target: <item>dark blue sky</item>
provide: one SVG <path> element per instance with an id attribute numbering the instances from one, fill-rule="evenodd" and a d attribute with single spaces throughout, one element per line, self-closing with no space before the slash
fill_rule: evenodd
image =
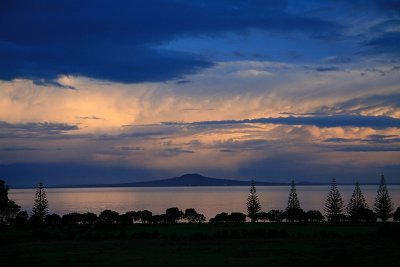
<path id="1" fill-rule="evenodd" d="M 41 180 L 48 184 L 127 182 L 174 176 L 190 171 L 223 178 L 281 181 L 298 180 L 329 181 L 333 175 L 339 181 L 377 181 L 381 173 L 385 173 L 389 182 L 400 182 L 400 107 L 400 47 L 400 0 L 342 1 L 249 1 L 242 0 L 220 1 L 17 1 L 0 2 L 0 177 L 15 185 L 34 184 Z"/>

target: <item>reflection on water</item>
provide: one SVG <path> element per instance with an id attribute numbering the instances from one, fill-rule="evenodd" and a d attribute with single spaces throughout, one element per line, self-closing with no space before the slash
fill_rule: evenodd
<path id="1" fill-rule="evenodd" d="M 148 209 L 155 214 L 163 214 L 168 207 L 177 207 L 183 210 L 187 208 L 194 208 L 205 215 L 208 219 L 221 212 L 232 212 L 237 211 L 246 213 L 246 203 L 249 187 L 164 187 L 142 188 L 128 188 L 74 188 L 62 189 L 56 188 L 46 189 L 50 212 L 62 215 L 71 212 L 93 212 L 97 214 L 106 209 L 110 209 L 123 213 L 127 211 Z M 264 212 L 273 209 L 282 209 L 286 207 L 289 190 L 289 186 L 257 186 L 257 192 Z M 301 206 L 305 211 L 313 209 L 323 211 L 325 199 L 329 192 L 330 186 L 298 186 L 297 190 Z M 35 193 L 35 189 L 11 189 L 8 196 L 25 210 L 30 211 L 32 206 Z M 377 185 L 361 186 L 368 205 L 372 208 L 378 187 Z M 400 205 L 400 185 L 389 185 L 388 189 L 396 207 Z M 351 196 L 354 186 L 338 186 L 344 201 L 346 204 Z"/>

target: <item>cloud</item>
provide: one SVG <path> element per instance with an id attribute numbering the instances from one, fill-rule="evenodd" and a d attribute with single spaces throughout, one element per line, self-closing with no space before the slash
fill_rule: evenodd
<path id="1" fill-rule="evenodd" d="M 7 175 L 13 179 L 20 168 L 26 168 L 21 176 L 49 175 L 47 179 L 60 177 L 67 183 L 76 172 L 79 182 L 99 180 L 157 178 L 176 176 L 186 172 L 215 173 L 217 177 L 227 177 L 287 180 L 292 177 L 317 180 L 334 175 L 346 178 L 362 177 L 367 179 L 387 166 L 398 164 L 400 106 L 399 79 L 400 62 L 394 45 L 399 27 L 398 12 L 389 11 L 394 1 L 385 0 L 323 1 L 255 1 L 251 0 L 193 1 L 178 0 L 120 1 L 92 0 L 80 2 L 68 1 L 6 1 L 0 1 L 0 81 L 0 103 L 0 164 L 23 163 L 27 165 L 13 165 Z M 80 166 L 64 166 L 64 162 L 93 165 L 86 169 Z M 30 169 L 28 163 L 43 163 L 42 168 Z M 392 170 L 393 177 L 398 177 L 399 167 Z M 50 163 L 60 163 L 61 167 L 53 169 Z M 66 170 L 65 176 L 56 173 Z M 359 53 L 369 49 L 371 53 Z M 53 172 L 46 172 L 48 166 Z"/>
<path id="2" fill-rule="evenodd" d="M 400 107 L 400 94 L 396 93 L 391 94 L 375 94 L 362 97 L 355 98 L 351 98 L 344 101 L 338 102 L 331 106 L 324 106 L 317 108 L 315 112 L 323 114 L 342 114 L 365 115 L 375 115 L 396 116 L 397 111 Z"/>
<path id="3" fill-rule="evenodd" d="M 398 19 L 389 18 L 376 24 L 369 28 L 369 30 L 371 33 L 379 35 L 385 32 L 394 32 L 398 31 L 400 22 L 400 20 Z"/>
<path id="4" fill-rule="evenodd" d="M 372 1 L 375 5 L 375 6 L 381 10 L 390 14 L 400 14 L 400 2 L 397 0 L 372 0 Z"/>
<path id="5" fill-rule="evenodd" d="M 370 143 L 381 144 L 387 144 L 396 143 L 400 143 L 400 137 L 397 135 L 388 135 L 376 134 L 374 135 L 370 135 L 365 139 L 362 140 L 362 141 Z"/>
<path id="6" fill-rule="evenodd" d="M 116 81 L 124 83 L 130 83 L 148 81 L 162 81 L 179 78 L 183 75 L 194 73 L 200 69 L 212 66 L 212 62 L 198 56 L 188 53 L 173 51 L 157 51 L 144 47 L 130 47 L 124 49 L 115 44 L 115 47 L 108 47 L 107 44 L 98 46 L 93 48 L 80 48 L 73 44 L 68 45 L 49 44 L 46 50 L 38 52 L 25 49 L 22 52 L 6 47 L 0 43 L 0 57 L 5 59 L 0 64 L 0 79 L 5 80 L 11 80 L 19 78 L 31 79 L 36 81 L 36 84 L 46 85 L 52 84 L 49 82 L 42 82 L 42 80 L 55 80 L 62 75 L 83 76 L 103 80 Z M 96 46 L 95 43 L 86 45 L 91 45 Z M 12 64 L 8 63 L 13 60 Z"/>
<path id="7" fill-rule="evenodd" d="M 175 82 L 175 84 L 182 85 L 182 84 L 186 84 L 192 82 L 189 80 L 179 80 Z"/>
<path id="8" fill-rule="evenodd" d="M 156 137 L 160 137 L 165 136 L 170 132 L 156 131 L 152 131 L 150 132 L 130 132 L 118 134 L 103 134 L 92 136 L 94 141 L 95 140 L 100 141 L 114 140 L 133 139 L 137 139 L 135 140 L 142 139 L 150 139 Z"/>
<path id="9" fill-rule="evenodd" d="M 372 135 L 368 135 L 367 138 L 329 138 L 322 140 L 322 142 L 331 143 L 352 143 L 356 142 L 360 143 L 379 144 L 387 144 L 400 143 L 400 138 L 396 135 L 391 135 L 376 134 Z"/>
<path id="10" fill-rule="evenodd" d="M 349 146 L 345 147 L 337 148 L 334 150 L 338 151 L 347 152 L 395 152 L 400 151 L 400 147 L 388 147 L 370 146 Z"/>
<path id="11" fill-rule="evenodd" d="M 82 120 L 102 120 L 104 119 L 99 117 L 93 116 L 78 116 L 75 118 Z"/>
<path id="12" fill-rule="evenodd" d="M 2 121 L 0 121 L 0 127 L 4 129 L 17 129 L 34 131 L 38 131 L 45 130 L 51 132 L 58 132 L 65 131 L 76 130 L 79 128 L 75 125 L 70 125 L 62 123 L 39 122 L 20 123 L 16 123 L 14 124 Z"/>
<path id="13" fill-rule="evenodd" d="M 49 1 L 43 0 L 36 3 L 25 1 L 5 1 L 0 9 L 0 29 L 0 80 L 12 80 L 18 78 L 32 79 L 38 82 L 55 80 L 61 75 L 83 76 L 97 79 L 130 83 L 149 81 L 162 81 L 177 79 L 213 65 L 213 61 L 201 55 L 172 49 L 162 49 L 163 45 L 182 36 L 210 36 L 227 32 L 240 33 L 252 29 L 257 29 L 286 36 L 291 33 L 303 33 L 314 38 L 327 38 L 338 33 L 342 29 L 339 24 L 320 18 L 289 12 L 286 1 L 202 1 L 201 3 L 189 1 L 169 1 L 153 0 L 140 2 L 136 1 L 125 1 L 111 2 L 103 0 L 78 3 L 69 1 Z"/>
<path id="14" fill-rule="evenodd" d="M 350 115 L 335 115 L 331 116 L 319 116 L 297 117 L 291 116 L 287 117 L 267 118 L 248 119 L 240 120 L 203 121 L 189 123 L 169 122 L 162 123 L 165 125 L 203 125 L 207 126 L 214 125 L 224 125 L 247 124 L 272 124 L 295 125 L 313 125 L 321 128 L 340 127 L 366 127 L 375 129 L 396 128 L 400 128 L 400 119 L 383 116 L 372 116 Z"/>
<path id="15" fill-rule="evenodd" d="M 316 66 L 315 71 L 320 72 L 336 71 L 337 71 L 341 70 L 337 67 L 331 66 L 325 67 L 327 66 L 320 66 L 322 67 L 317 67 Z"/>
<path id="16" fill-rule="evenodd" d="M 244 78 L 259 77 L 268 76 L 273 75 L 270 72 L 257 70 L 253 69 L 249 69 L 251 70 L 246 70 L 238 71 L 236 74 L 240 77 Z"/>
<path id="17" fill-rule="evenodd" d="M 44 86 L 59 87 L 59 88 L 75 90 L 76 88 L 72 86 L 61 84 L 60 82 L 53 80 L 35 79 L 37 80 L 33 80 L 33 84 L 40 86 Z"/>
<path id="18" fill-rule="evenodd" d="M 335 3 L 339 3 L 345 6 L 349 6 L 354 8 L 350 10 L 351 14 L 352 15 L 356 15 L 352 12 L 359 11 L 361 9 L 366 13 L 385 13 L 390 15 L 394 14 L 399 13 L 400 4 L 398 0 L 351 0 L 353 1 L 345 0 L 338 0 L 334 1 L 331 1 Z"/>
<path id="19" fill-rule="evenodd" d="M 323 63 L 334 64 L 348 64 L 353 62 L 352 58 L 351 57 L 341 56 L 328 56 L 330 57 L 323 58 L 322 61 Z"/>
<path id="20" fill-rule="evenodd" d="M 119 148 L 120 150 L 127 151 L 140 151 L 144 149 L 140 147 L 133 147 L 123 146 Z"/>
<path id="21" fill-rule="evenodd" d="M 220 152 L 227 153 L 237 153 L 238 151 L 237 150 L 227 149 L 223 149 L 219 150 Z"/>
<path id="22" fill-rule="evenodd" d="M 266 149 L 267 148 L 271 148 L 272 145 L 276 145 L 273 142 L 261 139 L 242 140 L 238 140 L 230 139 L 229 140 L 223 141 L 218 141 L 213 143 L 211 147 L 219 149 L 220 152 L 228 153 L 229 152 L 233 152 L 254 151 L 262 151 Z"/>
<path id="23" fill-rule="evenodd" d="M 360 141 L 360 139 L 356 139 L 340 138 L 329 138 L 322 140 L 322 142 L 333 143 L 348 143 L 358 141 Z"/>
<path id="24" fill-rule="evenodd" d="M 175 147 L 176 148 L 168 148 L 163 150 L 164 153 L 169 156 L 173 156 L 181 154 L 191 154 L 195 153 L 195 151 L 189 150 L 184 149 Z"/>
<path id="25" fill-rule="evenodd" d="M 378 37 L 374 38 L 366 43 L 366 44 L 370 49 L 367 51 L 371 53 L 382 54 L 389 54 L 397 56 L 400 55 L 400 48 L 398 44 L 400 43 L 400 32 L 386 32 L 384 33 Z"/>
<path id="26" fill-rule="evenodd" d="M 67 132 L 76 130 L 80 129 L 77 127 L 79 126 L 62 123 L 36 122 L 24 123 L 9 123 L 4 121 L 0 121 L 0 138 L 27 138 L 50 137 L 54 137 L 58 136 L 63 135 Z"/>
<path id="27" fill-rule="evenodd" d="M 9 147 L 11 146 L 7 147 L 0 148 L 0 151 L 12 152 L 17 151 L 33 151 L 38 150 L 40 149 L 32 147 L 16 146 Z"/>

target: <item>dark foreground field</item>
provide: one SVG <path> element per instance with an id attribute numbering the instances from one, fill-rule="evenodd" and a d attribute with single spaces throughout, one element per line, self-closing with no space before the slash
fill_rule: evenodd
<path id="1" fill-rule="evenodd" d="M 347 224 L 334 225 L 324 224 L 293 224 L 261 223 L 252 225 L 248 223 L 235 225 L 191 224 L 165 225 L 154 226 L 148 225 L 133 225 L 125 227 L 111 226 L 86 227 L 82 226 L 27 229 L 0 228 L 0 266 L 159 266 L 290 266 L 400 266 L 400 223 L 351 225 Z"/>

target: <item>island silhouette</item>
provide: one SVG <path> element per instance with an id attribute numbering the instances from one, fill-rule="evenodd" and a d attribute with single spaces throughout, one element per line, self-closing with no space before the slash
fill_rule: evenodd
<path id="1" fill-rule="evenodd" d="M 80 185 L 58 186 L 51 186 L 54 187 L 68 187 L 72 188 L 87 187 L 181 187 L 204 186 L 250 186 L 251 181 L 236 180 L 228 179 L 223 179 L 208 177 L 195 173 L 191 173 L 189 174 L 184 174 L 178 177 L 172 177 L 172 178 L 135 182 L 126 183 L 106 184 L 94 184 Z M 256 181 L 257 185 L 263 186 L 280 185 L 288 185 L 289 183 L 262 182 L 260 182 Z"/>

